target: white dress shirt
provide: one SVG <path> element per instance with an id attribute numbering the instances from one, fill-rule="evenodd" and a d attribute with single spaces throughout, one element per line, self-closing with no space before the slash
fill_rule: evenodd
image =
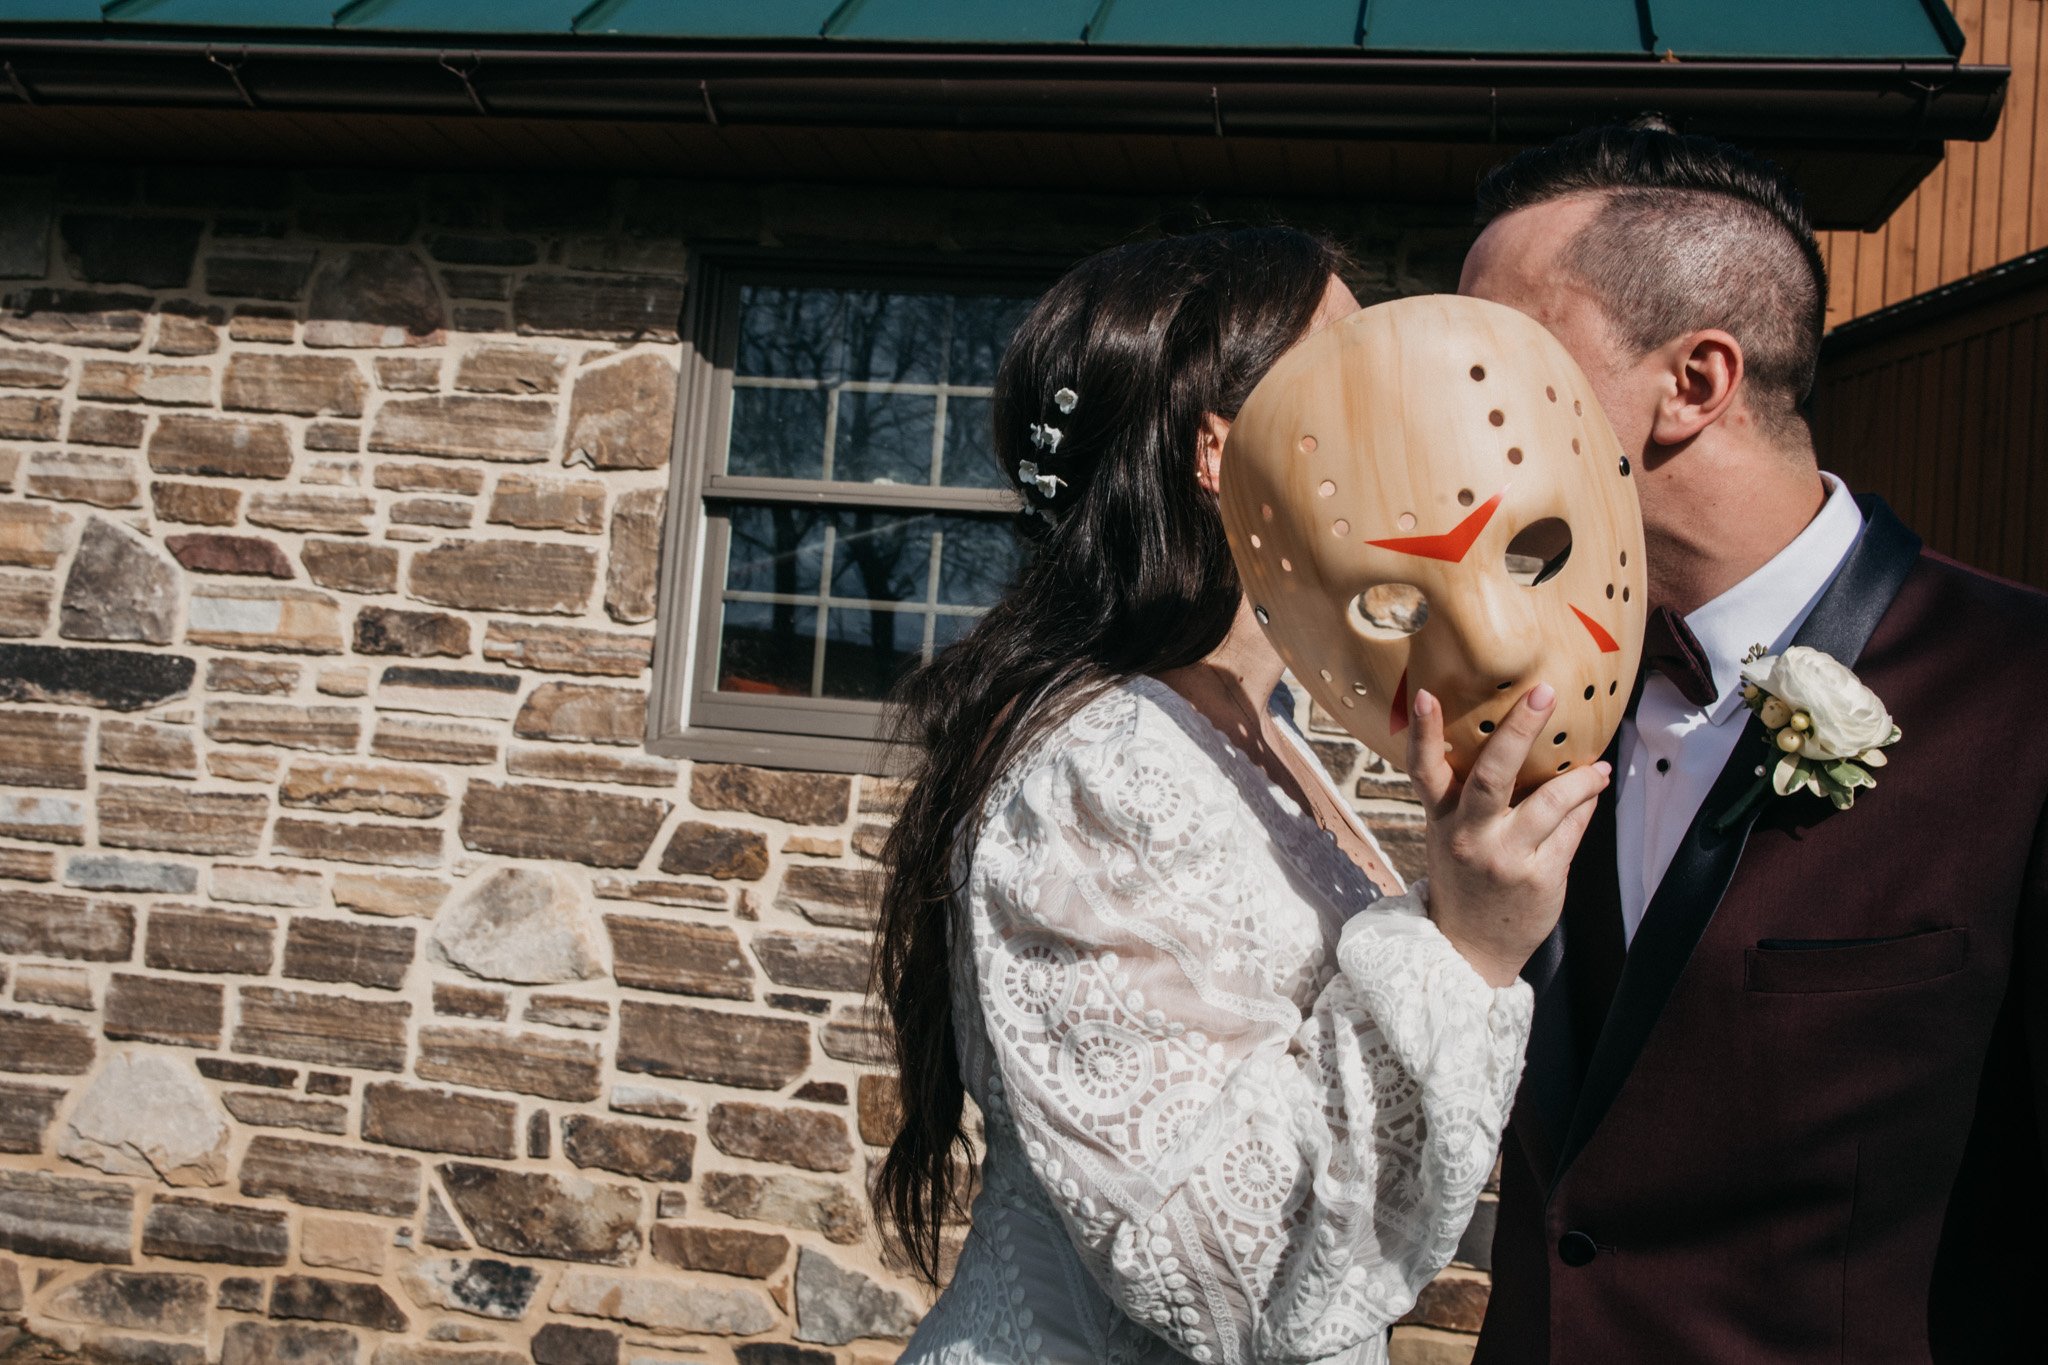
<path id="1" fill-rule="evenodd" d="M 1753 574 L 1685 617 L 1711 668 L 1717 696 L 1703 709 L 1686 700 L 1672 681 L 1655 671 L 1646 678 L 1636 712 L 1621 725 L 1617 769 L 1617 861 L 1625 938 L 1631 943 L 1648 905 L 1708 793 L 1733 752 L 1747 712 L 1740 699 L 1740 671 L 1744 655 L 1758 643 L 1774 654 L 1790 643 L 1859 537 L 1864 518 L 1842 481 L 1823 472 L 1830 493 L 1820 511 L 1799 536 Z"/>

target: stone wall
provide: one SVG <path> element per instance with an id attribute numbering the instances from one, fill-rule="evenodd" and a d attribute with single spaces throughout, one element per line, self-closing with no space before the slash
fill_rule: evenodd
<path id="1" fill-rule="evenodd" d="M 668 480 L 686 241 L 1078 254 L 1142 228 L 1162 206 L 1133 201 L 167 167 L 82 167 L 0 183 L 0 1042 L 0 1313 L 110 1360 L 490 1365 L 676 1360 L 801 1365 L 891 1360 L 922 1301 L 880 1258 L 861 1179 L 892 1112 L 881 1039 L 861 1002 L 872 853 L 896 799 L 890 781 L 675 761 L 642 751 L 654 621 L 659 532 Z M 1314 211 L 1358 243 L 1367 295 L 1445 284 L 1463 241 L 1454 221 L 1328 205 Z M 1485 1282 L 1453 1270 L 1399 1346 L 1409 1362 L 1462 1359 Z M 1399 788 L 1329 733 L 1324 754 L 1412 856 Z"/>

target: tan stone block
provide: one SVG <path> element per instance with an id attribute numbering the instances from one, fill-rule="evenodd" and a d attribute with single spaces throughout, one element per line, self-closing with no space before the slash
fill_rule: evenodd
<path id="1" fill-rule="evenodd" d="M 607 876 L 599 876 L 593 879 L 593 891 L 599 898 L 650 904 L 697 907 L 722 910 L 730 907 L 730 894 L 722 888 L 702 884 Z"/>
<path id="2" fill-rule="evenodd" d="M 336 666 L 321 670 L 315 681 L 315 689 L 325 695 L 354 698 L 367 696 L 370 689 L 370 673 L 367 668 L 358 666 Z"/>
<path id="3" fill-rule="evenodd" d="M 157 905 L 151 909 L 146 929 L 144 963 L 151 968 L 186 972 L 267 975 L 273 962 L 276 922 L 266 916 L 219 910 L 203 906 Z"/>
<path id="4" fill-rule="evenodd" d="M 369 520 L 376 508 L 375 500 L 363 494 L 289 490 L 259 490 L 250 495 L 245 515 L 250 524 L 291 531 L 343 534 L 369 534 Z"/>
<path id="5" fill-rule="evenodd" d="M 584 611 L 596 582 L 597 562 L 595 552 L 587 547 L 541 541 L 489 540 L 450 540 L 415 554 L 407 582 L 412 595 L 433 604 L 470 610 L 575 615 Z"/>
<path id="6" fill-rule="evenodd" d="M 61 501 L 84 503 L 111 510 L 142 506 L 142 483 L 135 460 L 127 455 L 79 450 L 36 450 L 31 452 L 23 481 L 25 491 L 32 496 Z"/>
<path id="7" fill-rule="evenodd" d="M 730 1101 L 712 1105 L 707 1132 L 713 1144 L 726 1155 L 793 1166 L 814 1171 L 847 1171 L 852 1168 L 854 1151 L 844 1120 L 836 1114 L 815 1109 Z"/>
<path id="8" fill-rule="evenodd" d="M 786 837 L 782 845 L 782 851 L 787 854 L 833 859 L 843 857 L 846 850 L 845 841 L 841 838 L 817 835 L 793 833 Z"/>
<path id="9" fill-rule="evenodd" d="M 475 495 L 481 492 L 485 481 L 484 470 L 465 465 L 385 461 L 376 466 L 372 479 L 374 487 L 399 492 L 436 492 Z"/>
<path id="10" fill-rule="evenodd" d="M 470 503 L 454 499 L 438 498 L 414 498 L 393 502 L 388 511 L 388 519 L 394 526 L 415 526 L 448 529 L 466 529 L 474 519 L 475 507 Z"/>
<path id="11" fill-rule="evenodd" d="M 679 921 L 608 915 L 604 919 L 613 947 L 613 973 L 619 984 L 645 989 L 708 997 L 744 1000 L 753 998 L 753 973 L 736 935 L 730 928 Z"/>
<path id="12" fill-rule="evenodd" d="M 0 348 L 0 387 L 28 389 L 62 389 L 69 380 L 69 360 L 59 353 L 30 347 Z"/>
<path id="13" fill-rule="evenodd" d="M 437 1015 L 503 1021 L 509 1017 L 509 1001 L 505 992 L 437 981 L 432 988 L 433 1009 Z"/>
<path id="14" fill-rule="evenodd" d="M 782 1235 L 729 1227 L 704 1227 L 657 1223 L 651 1230 L 649 1247 L 654 1259 L 682 1270 L 701 1271 L 764 1280 L 783 1267 L 790 1252 L 790 1240 Z"/>
<path id="15" fill-rule="evenodd" d="M 518 667 L 551 672 L 634 677 L 646 670 L 651 661 L 652 637 L 540 623 L 494 620 L 488 625 L 483 645 L 483 657 Z"/>
<path id="16" fill-rule="evenodd" d="M 0 439 L 55 440 L 59 438 L 63 407 L 61 399 L 20 395 L 0 395 Z"/>
<path id="17" fill-rule="evenodd" d="M 766 975 L 778 985 L 800 989 L 834 991 L 857 994 L 867 990 L 871 952 L 869 939 L 851 935 L 762 930 L 755 933 L 750 944 Z"/>
<path id="18" fill-rule="evenodd" d="M 546 460 L 554 451 L 557 406 L 550 400 L 453 395 L 387 400 L 372 422 L 368 442 L 370 450 L 494 461 L 527 462 Z"/>
<path id="19" fill-rule="evenodd" d="M 257 851 L 270 803 L 263 794 L 195 791 L 188 788 L 150 784 L 102 782 L 97 799 L 100 843 L 109 847 L 153 849 L 201 854 L 249 856 Z"/>
<path id="20" fill-rule="evenodd" d="M 163 521 L 186 524 L 217 526 L 233 525 L 239 514 L 242 492 L 238 489 L 213 485 L 178 483 L 158 480 L 151 483 L 152 501 L 157 517 Z"/>
<path id="21" fill-rule="evenodd" d="M 567 995 L 537 993 L 530 998 L 522 1017 L 527 1022 L 592 1031 L 603 1031 L 609 1027 L 611 1014 L 610 1005 L 606 1001 Z"/>
<path id="22" fill-rule="evenodd" d="M 829 1056 L 861 1065 L 878 1067 L 894 1065 L 895 1057 L 890 1043 L 886 1018 L 873 1005 L 839 1005 L 820 1032 L 820 1045 Z"/>
<path id="23" fill-rule="evenodd" d="M 420 1150 L 508 1160 L 517 1157 L 517 1105 L 511 1101 L 395 1082 L 374 1082 L 363 1089 L 362 1137 L 369 1141 Z"/>
<path id="24" fill-rule="evenodd" d="M 361 913 L 393 917 L 431 917 L 448 894 L 449 884 L 438 878 L 389 873 L 339 871 L 335 874 L 332 894 L 336 905 Z"/>
<path id="25" fill-rule="evenodd" d="M 500 784 L 477 779 L 470 781 L 462 803 L 459 833 L 464 846 L 478 851 L 520 857 L 573 861 L 599 867 L 633 867 L 644 857 L 672 804 L 667 801 L 595 791 L 517 783 Z"/>
<path id="26" fill-rule="evenodd" d="M 691 1179 L 696 1137 L 685 1129 L 574 1113 L 563 1120 L 563 1153 L 577 1167 L 602 1169 L 651 1181 L 682 1183 Z"/>
<path id="27" fill-rule="evenodd" d="M 300 915 L 292 917 L 288 925 L 282 974 L 293 979 L 352 984 L 394 990 L 402 986 L 414 956 L 415 930 L 407 926 Z"/>
<path id="28" fill-rule="evenodd" d="M 464 657 L 470 650 L 471 627 L 467 620 L 443 613 L 408 611 L 378 606 L 366 606 L 358 612 L 353 631 L 355 653 L 372 656 L 391 655 L 414 657 Z"/>
<path id="29" fill-rule="evenodd" d="M 220 657 L 207 660 L 205 685 L 210 690 L 259 695 L 283 695 L 295 691 L 302 673 L 301 664 L 288 660 Z"/>
<path id="30" fill-rule="evenodd" d="M 537 1171 L 516 1171 L 461 1162 L 445 1162 L 439 1167 L 444 1187 L 479 1244 L 508 1254 L 621 1265 L 633 1262 L 640 1248 L 639 1220 L 644 1209 L 641 1194 L 634 1186 Z"/>
<path id="31" fill-rule="evenodd" d="M 286 413 L 304 416 L 361 416 L 366 385 L 357 363 L 344 357 L 245 352 L 232 356 L 223 377 L 221 405 L 225 409 Z"/>
<path id="32" fill-rule="evenodd" d="M 620 1002 L 620 1039 L 615 1063 L 620 1071 L 645 1073 L 752 1089 L 782 1089 L 807 1071 L 811 1063 L 810 1026 L 801 1020 L 732 1014 L 693 1006 L 630 1000 Z"/>
<path id="33" fill-rule="evenodd" d="M 96 1055 L 95 1033 L 86 1023 L 14 1010 L 0 1010 L 0 1070 L 23 1074 L 78 1075 L 90 1070 Z M 0 1172 L 0 1209 L 4 1209 L 6 1180 Z M 125 1223 L 121 1259 L 126 1259 Z M 27 1250 L 17 1242 L 14 1249 Z"/>
<path id="34" fill-rule="evenodd" d="M 535 746 L 514 746 L 507 755 L 507 771 L 510 776 L 539 778 L 570 783 L 608 783 L 667 789 L 676 785 L 680 771 L 678 763 L 663 758 L 610 751 L 586 750 L 551 744 Z"/>
<path id="35" fill-rule="evenodd" d="M 572 1102 L 594 1100 L 600 1092 L 601 1051 L 595 1044 L 538 1034 L 436 1025 L 421 1027 L 416 1072 L 421 1078 Z"/>
<path id="36" fill-rule="evenodd" d="M 216 417 L 193 414 L 167 414 L 160 419 L 146 452 L 151 468 L 158 473 L 280 479 L 288 476 L 293 462 L 288 430 L 276 421 Z"/>
<path id="37" fill-rule="evenodd" d="M 347 1108 L 336 1101 L 303 1099 L 268 1091 L 229 1091 L 222 1096 L 222 1104 L 239 1123 L 255 1127 L 286 1128 L 328 1135 L 341 1135 L 347 1130 Z"/>
<path id="38" fill-rule="evenodd" d="M 109 1038 L 209 1049 L 218 1047 L 222 1034 L 225 990 L 216 983 L 115 973 L 108 984 L 102 1031 Z"/>
<path id="39" fill-rule="evenodd" d="M 580 458 L 596 469 L 653 469 L 666 465 L 672 445 L 678 387 L 678 371 L 663 353 L 641 352 L 616 362 L 587 369 L 577 378 L 569 419 L 567 441 L 570 459 Z"/>
<path id="40" fill-rule="evenodd" d="M 312 581 L 323 587 L 358 593 L 382 593 L 396 590 L 399 553 L 389 546 L 326 540 L 308 539 L 301 548 L 300 559 Z"/>
<path id="41" fill-rule="evenodd" d="M 412 1157 L 310 1141 L 262 1135 L 252 1138 L 240 1169 L 240 1192 L 251 1198 L 277 1197 L 307 1206 L 400 1218 L 413 1216 L 418 1206 L 421 1184 L 419 1163 Z M 304 1357 L 324 1361 L 328 1357 Z"/>
<path id="42" fill-rule="evenodd" d="M 134 939 L 134 908 L 122 902 L 69 894 L 10 889 L 0 893 L 0 953 L 11 957 L 26 956 L 58 957 L 89 961 L 124 962 L 131 956 Z"/>
<path id="43" fill-rule="evenodd" d="M 491 730 L 480 726 L 434 721 L 408 716 L 379 716 L 370 746 L 371 755 L 398 761 L 474 765 L 496 763 L 499 753 L 498 735 Z"/>
<path id="44" fill-rule="evenodd" d="M 237 1052 L 320 1064 L 393 1072 L 402 1071 L 406 1058 L 406 1031 L 411 1005 L 403 1001 L 378 1000 L 259 986 L 239 988 L 239 1020 L 232 1043 Z"/>
<path id="45" fill-rule="evenodd" d="M 134 449 L 141 448 L 148 416 L 139 410 L 81 404 L 73 409 L 65 438 L 74 443 Z"/>
<path id="46" fill-rule="evenodd" d="M 732 1217 L 821 1233 L 827 1240 L 840 1245 L 854 1245 L 863 1238 L 867 1226 L 862 1199 L 853 1190 L 836 1182 L 795 1175 L 759 1175 L 707 1170 L 701 1180 L 701 1193 L 706 1209 Z"/>
<path id="47" fill-rule="evenodd" d="M 380 1224 L 308 1215 L 300 1221 L 300 1261 L 307 1266 L 347 1270 L 368 1275 L 380 1275 L 384 1272 L 391 1236 L 387 1228 Z"/>
<path id="48" fill-rule="evenodd" d="M 95 361 L 86 361 L 81 368 L 78 391 L 79 398 L 110 402 L 137 402 L 168 406 L 207 407 L 213 404 L 213 373 L 202 365 Z"/>
<path id="49" fill-rule="evenodd" d="M 0 845 L 0 878 L 31 882 L 48 882 L 54 879 L 55 856 L 53 851 Z"/>
<path id="50" fill-rule="evenodd" d="M 739 811 L 798 825 L 836 825 L 846 820 L 851 792 L 851 779 L 842 776 L 724 764 L 698 763 L 693 766 L 691 777 L 691 802 L 702 810 Z"/>
<path id="51" fill-rule="evenodd" d="M 91 722 L 83 715 L 52 711 L 8 709 L 0 711 L 0 785 L 82 789 L 85 785 L 85 747 Z"/>
<path id="52" fill-rule="evenodd" d="M 90 973 L 83 968 L 34 963 L 19 963 L 14 970 L 14 997 L 17 1002 L 88 1011 L 97 1007 Z M 4 1114 L 5 1106 L 0 1104 L 0 1114 Z"/>
<path id="53" fill-rule="evenodd" d="M 0 503 L 0 564 L 43 569 L 54 567 L 68 547 L 74 514 L 44 504 L 10 501 Z"/>
<path id="54" fill-rule="evenodd" d="M 43 634 L 49 627 L 54 596 L 54 583 L 49 576 L 35 572 L 0 572 L 0 638 L 31 638 Z"/>
<path id="55" fill-rule="evenodd" d="M 293 587 L 204 582 L 194 585 L 188 604 L 187 638 L 191 643 L 252 650 L 309 653 L 339 653 L 345 648 L 338 602 L 322 593 Z"/>
<path id="56" fill-rule="evenodd" d="M 489 522 L 539 530 L 558 530 L 593 535 L 604 531 L 605 485 L 597 480 L 558 480 L 511 472 L 501 477 L 495 486 L 487 515 Z"/>
<path id="57" fill-rule="evenodd" d="M 415 768 L 342 761 L 297 760 L 292 763 L 278 792 L 281 805 L 340 813 L 369 813 L 426 819 L 446 808 L 449 798 L 445 782 L 439 775 Z"/>
<path id="58" fill-rule="evenodd" d="M 871 1074 L 862 1075 L 858 1081 L 856 1099 L 857 1122 L 862 1141 L 872 1146 L 887 1147 L 893 1142 L 901 1128 L 903 1120 L 899 1083 L 893 1074 Z"/>
<path id="59" fill-rule="evenodd" d="M 364 821 L 320 821 L 280 815 L 273 828 L 271 852 L 288 857 L 421 868 L 438 866 L 442 861 L 442 831 L 437 828 Z"/>
<path id="60" fill-rule="evenodd" d="M 533 690 L 514 719 L 514 731 L 519 737 L 620 745 L 639 745 L 646 729 L 647 695 L 643 690 L 566 682 L 546 682 Z"/>
<path id="61" fill-rule="evenodd" d="M 465 354 L 457 370 L 455 388 L 470 392 L 527 396 L 552 394 L 558 392 L 567 364 L 567 357 L 558 353 L 517 345 L 485 345 Z"/>
<path id="62" fill-rule="evenodd" d="M 354 707 L 214 700 L 206 705 L 204 727 L 208 738 L 217 743 L 255 744 L 332 753 L 352 753 L 358 746 L 362 728 L 362 714 Z"/>
<path id="63" fill-rule="evenodd" d="M 240 865 L 216 863 L 209 875 L 209 892 L 216 901 L 308 909 L 323 904 L 325 897 L 324 879 L 319 872 L 271 865 Z"/>
<path id="64" fill-rule="evenodd" d="M 62 797 L 0 791 L 0 836 L 43 842 L 77 845 L 84 843 L 85 805 L 80 801 Z"/>
<path id="65" fill-rule="evenodd" d="M 612 619 L 625 624 L 651 621 L 655 614 L 665 497 L 661 489 L 638 489 L 619 496 L 615 503 L 611 526 L 604 608 Z"/>
<path id="66" fill-rule="evenodd" d="M 881 875 L 877 869 L 831 865 L 805 865 L 788 868 L 775 901 L 777 909 L 793 910 L 814 923 L 835 928 L 871 929 L 878 923 Z"/>
<path id="67" fill-rule="evenodd" d="M 254 783 L 274 783 L 283 761 L 277 755 L 261 752 L 217 750 L 209 751 L 206 758 L 206 768 L 208 775 L 224 781 Z"/>

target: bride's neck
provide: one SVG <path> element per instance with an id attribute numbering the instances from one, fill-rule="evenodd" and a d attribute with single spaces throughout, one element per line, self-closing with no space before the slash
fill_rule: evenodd
<path id="1" fill-rule="evenodd" d="M 1212 684 L 1240 690 L 1251 715 L 1260 716 L 1286 668 L 1257 621 L 1248 600 L 1241 599 L 1231 627 L 1222 642 L 1195 665 L 1162 674 L 1160 678 L 1200 705 L 1208 701 L 1199 685 L 1188 687 L 1186 678 L 1179 676 L 1199 671 L 1207 674 Z"/>

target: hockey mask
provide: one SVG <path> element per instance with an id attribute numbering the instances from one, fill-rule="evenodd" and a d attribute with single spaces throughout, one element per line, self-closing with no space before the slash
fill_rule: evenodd
<path id="1" fill-rule="evenodd" d="M 1288 352 L 1259 384 L 1232 425 L 1221 463 L 1221 507 L 1236 565 L 1256 614 L 1286 664 L 1322 707 L 1375 752 L 1404 767 L 1411 698 L 1421 688 L 1441 699 L 1452 768 L 1465 775 L 1482 743 L 1526 691 L 1540 681 L 1553 685 L 1560 701 L 1519 774 L 1521 787 L 1599 758 L 1620 722 L 1639 666 L 1645 617 L 1643 529 L 1629 461 L 1574 360 L 1543 326 L 1514 309 L 1465 296 L 1412 297 L 1364 309 L 1323 329 Z"/>

